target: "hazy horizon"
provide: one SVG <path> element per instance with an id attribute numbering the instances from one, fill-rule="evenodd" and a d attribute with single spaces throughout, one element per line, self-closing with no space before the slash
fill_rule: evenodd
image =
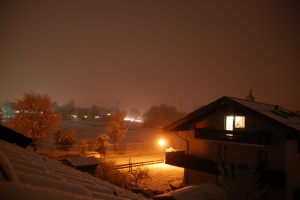
<path id="1" fill-rule="evenodd" d="M 1 2 L 0 15 L 0 24 L 2 28 L 0 32 L 0 92 L 0 102 L 11 101 L 22 97 L 23 93 L 32 91 L 41 94 L 46 94 L 61 105 L 73 100 L 76 105 L 84 107 L 94 105 L 113 107 L 119 102 L 119 107 L 124 110 L 135 108 L 143 112 L 152 106 L 163 103 L 177 107 L 182 100 L 182 110 L 189 112 L 198 107 L 226 95 L 245 99 L 251 87 L 257 101 L 280 105 L 293 110 L 300 110 L 300 23 L 299 3 L 295 1 L 286 2 L 272 1 L 240 1 L 236 0 L 223 2 L 203 1 L 61 1 L 29 1 Z"/>

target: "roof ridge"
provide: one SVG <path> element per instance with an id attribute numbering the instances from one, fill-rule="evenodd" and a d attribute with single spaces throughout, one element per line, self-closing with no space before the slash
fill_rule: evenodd
<path id="1" fill-rule="evenodd" d="M 234 100 L 235 99 L 244 101 L 252 103 L 262 104 L 272 106 L 278 106 L 284 108 L 284 107 L 277 104 L 273 104 L 262 102 L 255 101 L 251 101 L 249 100 L 236 97 L 226 96 L 227 97 Z"/>
<path id="2" fill-rule="evenodd" d="M 284 107 L 274 104 L 262 103 L 264 102 L 251 101 L 244 99 L 234 97 L 224 96 L 208 104 L 203 107 L 193 111 L 184 117 L 164 127 L 164 131 L 172 131 L 189 130 L 189 126 L 196 120 L 201 116 L 210 112 L 214 109 L 214 107 L 220 104 L 228 103 L 233 105 L 228 106 L 236 106 L 240 105 L 241 107 L 252 111 L 260 115 L 265 117 L 269 120 L 273 120 L 280 125 L 283 125 L 299 132 L 300 131 L 299 127 L 295 127 L 296 124 L 293 125 L 288 123 L 286 119 L 293 115 L 291 118 L 294 119 L 295 115 L 299 119 L 297 115 L 292 111 Z M 285 119 L 278 118 L 277 115 L 278 115 Z M 272 115 L 276 115 L 275 117 Z"/>

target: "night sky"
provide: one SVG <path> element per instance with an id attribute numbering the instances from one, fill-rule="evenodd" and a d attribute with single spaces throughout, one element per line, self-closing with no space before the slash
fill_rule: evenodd
<path id="1" fill-rule="evenodd" d="M 78 106 L 102 105 L 110 107 L 115 105 L 118 100 L 122 109 L 136 108 L 143 111 L 156 104 L 164 103 L 178 107 L 180 98 L 184 110 L 189 111 L 224 95 L 244 98 L 251 87 L 258 101 L 282 105 L 292 109 L 300 109 L 300 6 L 294 1 L 214 1 L 124 1 L 91 1 L 29 1 L 9 1 L 0 3 L 0 102 L 21 98 L 24 92 L 31 91 L 48 95 L 62 105 L 73 99 Z"/>

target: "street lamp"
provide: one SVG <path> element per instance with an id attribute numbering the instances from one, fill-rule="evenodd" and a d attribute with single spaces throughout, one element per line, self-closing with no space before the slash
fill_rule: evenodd
<path id="1" fill-rule="evenodd" d="M 158 143 L 160 147 L 164 147 L 166 145 L 166 141 L 164 139 L 160 139 L 158 142 Z"/>

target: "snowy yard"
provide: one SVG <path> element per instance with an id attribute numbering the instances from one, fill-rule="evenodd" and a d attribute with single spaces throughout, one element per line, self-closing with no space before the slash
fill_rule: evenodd
<path id="1" fill-rule="evenodd" d="M 149 169 L 151 179 L 147 179 L 143 181 L 142 181 L 140 186 L 145 189 L 148 188 L 152 190 L 167 191 L 171 190 L 169 183 L 172 183 L 173 186 L 178 186 L 182 183 L 183 177 L 184 169 L 179 167 L 174 166 L 163 163 L 162 163 L 157 164 L 145 165 L 142 167 Z M 130 157 L 130 161 L 134 163 L 141 162 L 146 162 L 148 161 L 162 159 L 163 161 L 165 157 L 165 153 L 160 153 L 156 154 L 152 154 L 140 155 L 130 156 L 110 157 L 106 158 L 106 161 L 115 161 L 117 165 L 120 164 L 128 164 L 129 157 Z M 121 171 L 128 171 L 128 169 L 124 169 Z"/>
<path id="2" fill-rule="evenodd" d="M 157 143 L 158 139 L 162 137 L 168 140 L 172 144 L 178 144 L 174 146 L 178 146 L 182 147 L 182 141 L 174 135 L 170 135 L 162 132 L 162 130 L 156 129 L 146 129 L 139 127 L 129 127 L 129 130 L 118 146 L 119 152 L 113 152 L 108 149 L 105 159 L 107 161 L 114 161 L 116 165 L 128 164 L 130 162 L 134 163 L 161 160 L 165 160 L 165 155 L 164 151 Z M 151 178 L 142 181 L 140 185 L 142 188 L 165 192 L 171 190 L 170 183 L 178 188 L 183 180 L 184 169 L 182 168 L 169 165 L 162 163 L 157 164 L 145 165 L 143 166 L 149 170 Z M 84 138 L 90 138 L 92 141 L 100 133 L 106 132 L 105 127 L 99 125 L 99 124 L 86 121 L 72 122 L 64 121 L 61 125 L 62 128 L 67 128 L 74 129 L 77 139 Z M 76 155 L 80 155 L 80 147 L 75 145 L 67 152 L 57 150 L 53 147 L 44 149 L 40 148 L 38 152 L 43 153 L 45 150 L 45 154 L 50 152 L 50 156 L 55 157 L 60 157 L 65 154 Z M 123 147 L 127 150 L 122 151 Z M 121 169 L 125 171 L 129 169 Z"/>
<path id="3" fill-rule="evenodd" d="M 158 164 L 156 164 L 144 166 L 150 170 L 150 174 L 151 178 L 142 182 L 141 185 L 144 188 L 149 188 L 155 190 L 167 191 L 171 189 L 169 183 L 173 183 L 171 184 L 177 186 L 181 184 L 183 179 L 184 169 L 179 167 L 177 167 L 162 163 Z"/>

